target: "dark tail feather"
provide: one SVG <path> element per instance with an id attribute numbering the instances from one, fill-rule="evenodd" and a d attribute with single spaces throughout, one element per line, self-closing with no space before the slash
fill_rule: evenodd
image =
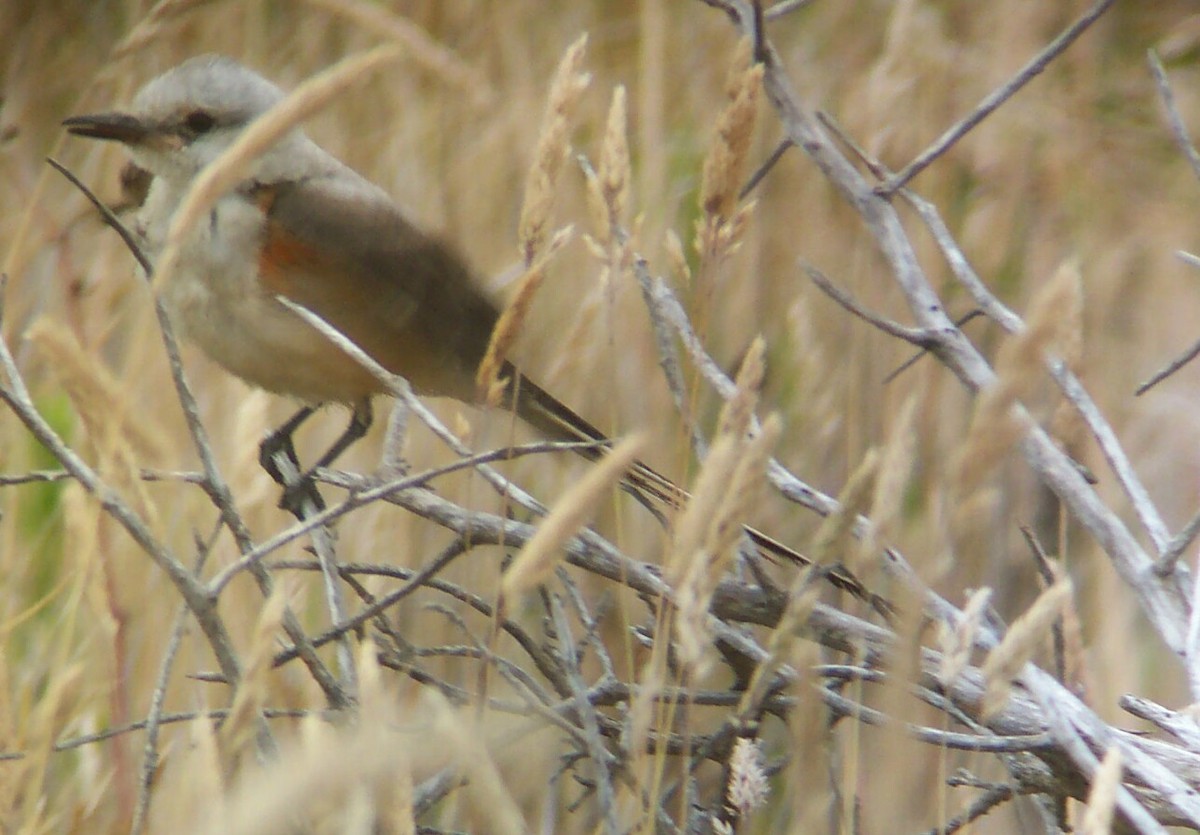
<path id="1" fill-rule="evenodd" d="M 503 371 L 510 381 L 506 391 L 506 408 L 515 409 L 517 415 L 548 439 L 571 442 L 582 441 L 594 443 L 598 446 L 580 449 L 578 454 L 595 461 L 611 443 L 607 436 L 554 397 L 518 372 L 507 363 Z M 671 508 L 680 508 L 688 494 L 672 482 L 641 462 L 636 462 L 625 478 L 638 498 L 649 497 L 656 502 Z"/>
<path id="2" fill-rule="evenodd" d="M 553 396 L 519 373 L 512 364 L 506 362 L 502 372 L 508 379 L 503 407 L 515 410 L 517 415 L 548 439 L 559 441 L 588 441 L 599 445 L 578 450 L 579 454 L 590 460 L 598 459 L 611 442 L 603 433 Z M 678 510 L 689 497 L 688 492 L 640 461 L 636 462 L 625 477 L 624 488 L 663 521 L 660 506 Z M 819 567 L 832 585 L 866 602 L 886 617 L 894 611 L 893 607 L 881 597 L 872 593 L 852 574 L 841 565 Z M 800 565 L 811 565 L 812 560 L 754 528 L 743 526 L 746 533 L 761 553 L 769 557 L 784 559 Z"/>

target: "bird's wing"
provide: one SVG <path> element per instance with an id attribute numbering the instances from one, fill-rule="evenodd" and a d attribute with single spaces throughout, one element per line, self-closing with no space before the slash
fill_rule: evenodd
<path id="1" fill-rule="evenodd" d="M 254 195 L 266 218 L 261 274 L 268 289 L 313 311 L 338 329 L 390 371 L 404 376 L 422 393 L 468 400 L 473 398 L 475 370 L 484 353 L 498 314 L 497 307 L 473 279 L 463 260 L 446 243 L 415 228 L 383 193 L 364 183 L 358 188 L 346 177 L 319 177 L 258 187 Z"/>

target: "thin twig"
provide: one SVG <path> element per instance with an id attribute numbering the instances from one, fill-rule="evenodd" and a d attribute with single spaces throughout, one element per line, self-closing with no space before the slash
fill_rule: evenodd
<path id="1" fill-rule="evenodd" d="M 32 483 L 54 483 L 69 480 L 73 477 L 68 471 L 61 469 L 54 470 L 34 470 L 18 474 L 0 474 L 0 487 L 17 486 Z M 176 482 L 200 485 L 204 480 L 203 474 L 193 471 L 171 471 L 152 468 L 139 468 L 138 477 L 147 482 Z"/>
<path id="2" fill-rule="evenodd" d="M 1200 730 L 1194 718 L 1184 713 L 1164 707 L 1146 698 L 1127 694 L 1120 697 L 1119 706 L 1135 717 L 1152 723 L 1162 730 L 1174 736 L 1193 753 L 1200 753 Z"/>
<path id="3" fill-rule="evenodd" d="M 328 524 L 319 522 L 307 525 L 311 545 L 320 565 L 325 602 L 331 625 L 346 621 L 345 603 L 338 573 L 338 559 L 332 530 Z M 304 485 L 305 474 L 301 473 L 291 448 L 277 450 L 271 455 L 270 464 L 279 475 L 286 490 L 294 486 L 298 492 L 286 502 L 300 524 L 304 525 L 324 510 L 324 503 L 313 484 Z M 351 637 L 343 632 L 338 637 L 335 651 L 338 667 L 340 689 L 349 703 L 358 703 L 358 684 Z M 261 565 L 256 560 L 251 566 Z M 312 487 L 305 491 L 304 486 Z"/>
<path id="4" fill-rule="evenodd" d="M 188 611 L 186 606 L 180 606 L 175 616 L 174 621 L 155 681 L 148 713 L 145 721 L 146 737 L 143 749 L 143 760 L 140 772 L 139 791 L 133 822 L 130 828 L 131 835 L 141 835 L 147 824 L 152 790 L 160 762 L 158 746 L 159 736 L 163 721 L 166 693 L 174 663 L 179 651 L 188 621 Z M 198 553 L 193 573 L 199 576 L 216 541 L 222 523 L 218 524 L 207 542 L 198 542 Z"/>
<path id="5" fill-rule="evenodd" d="M 981 796 L 973 800 L 966 810 L 937 827 L 929 831 L 924 835 L 950 835 L 957 832 L 985 815 L 1000 805 L 1010 800 L 1016 796 L 1016 790 L 1013 786 L 1003 785 L 987 788 Z"/>
<path id="6" fill-rule="evenodd" d="M 587 689 L 579 669 L 574 642 L 571 638 L 571 630 L 561 603 L 556 595 L 548 594 L 551 615 L 558 641 L 557 657 L 573 693 L 575 710 L 586 746 L 593 763 L 598 802 L 603 816 L 605 831 L 610 835 L 616 835 L 622 831 L 617 814 L 617 806 L 611 771 L 614 758 L 600 739 L 599 722 L 596 710 L 586 696 Z"/>
<path id="7" fill-rule="evenodd" d="M 1168 365 L 1156 372 L 1148 379 L 1135 389 L 1135 396 L 1140 396 L 1167 378 L 1171 376 L 1194 359 L 1200 352 L 1200 340 L 1197 340 L 1179 356 L 1171 361 Z"/>
<path id="8" fill-rule="evenodd" d="M 1200 180 L 1200 155 L 1197 151 L 1175 102 L 1174 95 L 1167 78 L 1165 70 L 1155 50 L 1152 48 L 1147 51 L 1147 61 L 1155 81 L 1159 96 L 1165 108 L 1170 129 L 1177 146 L 1188 162 L 1195 176 Z"/>
<path id="9" fill-rule="evenodd" d="M 668 293 L 661 279 L 652 278 L 645 258 L 639 255 L 635 258 L 634 273 L 639 283 L 650 320 L 660 366 L 681 422 L 687 432 L 693 454 L 701 461 L 707 457 L 708 446 L 694 420 L 687 395 L 679 354 L 668 327 L 667 319 L 658 301 L 661 296 Z"/>
<path id="10" fill-rule="evenodd" d="M 955 750 L 1008 754 L 1025 753 L 1051 748 L 1055 740 L 1047 733 L 1017 737 L 985 736 L 952 732 L 908 723 L 903 723 L 904 730 L 919 741 Z M 882 711 L 862 705 L 826 687 L 820 687 L 822 700 L 835 712 L 873 726 L 892 726 L 898 723 Z"/>
<path id="11" fill-rule="evenodd" d="M 1184 552 L 1200 532 L 1200 512 L 1197 512 L 1171 541 L 1163 552 L 1156 565 L 1156 570 L 1163 576 L 1167 576 L 1175 570 L 1178 562 Z"/>
<path id="12" fill-rule="evenodd" d="M 1115 0 L 1099 0 L 1095 4 L 1021 68 L 1013 78 L 984 98 L 971 113 L 950 128 L 899 172 L 875 189 L 876 194 L 889 197 L 946 152 L 952 146 L 1040 73 L 1108 10 Z"/>
<path id="13" fill-rule="evenodd" d="M 816 267 L 802 260 L 801 267 L 819 289 L 849 312 L 887 334 L 920 347 L 928 349 L 937 343 L 932 336 L 919 329 L 909 328 L 872 312 L 861 305 L 850 295 L 837 286 Z"/>
<path id="14" fill-rule="evenodd" d="M 616 671 L 611 657 L 605 645 L 601 639 L 600 632 L 601 617 L 593 617 L 589 611 L 585 597 L 575 582 L 564 583 L 568 597 L 586 631 L 584 636 L 580 643 L 581 650 L 585 650 L 590 647 L 594 649 L 602 670 L 602 680 L 617 680 Z M 565 572 L 560 572 L 560 580 L 566 576 Z"/>
<path id="15" fill-rule="evenodd" d="M 772 20 L 780 18 L 792 12 L 800 10 L 808 6 L 813 4 L 816 0 L 782 0 L 766 10 L 764 14 L 765 19 Z"/>
<path id="16" fill-rule="evenodd" d="M 46 161 L 72 183 L 99 212 L 104 222 L 116 232 L 147 275 L 152 274 L 153 270 L 152 264 L 142 249 L 136 238 L 120 220 L 112 210 L 105 204 L 71 171 L 52 157 L 47 157 Z"/>
<path id="17" fill-rule="evenodd" d="M 928 349 L 922 349 L 911 356 L 883 378 L 882 385 L 888 385 L 904 372 L 915 365 L 918 361 L 929 354 Z M 961 328 L 974 319 L 984 315 L 982 310 L 974 309 L 955 320 L 955 327 Z"/>
<path id="18" fill-rule="evenodd" d="M 148 724 L 148 720 L 140 720 L 120 726 L 108 728 L 93 733 L 58 741 L 53 745 L 52 750 L 57 753 L 73 750 L 145 729 Z M 199 718 L 208 718 L 218 723 L 228 717 L 229 713 L 227 709 L 216 708 L 197 711 L 163 714 L 159 719 L 159 724 L 163 725 L 193 722 Z M 268 709 L 262 711 L 264 717 L 270 719 L 279 718 L 302 719 L 313 715 L 313 711 L 298 709 Z M 18 761 L 26 758 L 29 754 L 22 752 L 0 752 L 0 761 Z"/>
<path id="19" fill-rule="evenodd" d="M 313 644 L 318 647 L 341 636 L 355 631 L 374 618 L 386 611 L 423 586 L 427 586 L 432 578 L 467 550 L 462 540 L 456 540 L 427 565 L 412 573 L 408 580 L 402 587 L 379 598 L 348 619 L 334 624 L 328 631 L 312 638 Z M 273 666 L 281 666 L 297 656 L 295 648 L 288 648 L 277 653 L 273 659 Z M 349 568 L 344 565 L 338 568 L 343 573 L 349 573 Z M 288 563 L 279 567 L 292 567 Z"/>
<path id="20" fill-rule="evenodd" d="M 775 165 L 780 161 L 787 150 L 794 146 L 789 138 L 784 138 L 776 147 L 769 156 L 749 178 L 738 194 L 738 201 L 744 200 L 761 182 Z"/>
<path id="21" fill-rule="evenodd" d="M 1049 588 L 1059 579 L 1044 548 L 1031 527 L 1027 525 L 1020 525 L 1020 531 L 1034 558 L 1034 564 L 1045 587 Z M 1062 615 L 1055 618 L 1051 628 L 1055 674 L 1058 680 L 1065 683 L 1066 677 L 1066 650 Z"/>

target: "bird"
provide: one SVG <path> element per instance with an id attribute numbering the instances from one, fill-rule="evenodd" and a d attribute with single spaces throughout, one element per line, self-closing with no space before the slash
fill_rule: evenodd
<path id="1" fill-rule="evenodd" d="M 381 383 L 344 351 L 279 300 L 280 296 L 320 316 L 390 372 L 404 377 L 417 394 L 474 402 L 476 373 L 502 311 L 453 244 L 416 226 L 390 195 L 318 145 L 298 126 L 255 160 L 245 180 L 214 203 L 205 222 L 197 223 L 185 243 L 176 269 L 160 292 L 172 325 L 217 363 L 255 387 L 297 399 L 306 405 L 263 443 L 260 459 L 282 485 L 272 454 L 282 448 L 295 460 L 290 434 L 322 403 L 343 403 L 353 408 L 350 426 L 310 471 L 329 464 L 370 427 L 372 396 L 386 393 Z M 230 57 L 210 54 L 191 58 L 149 81 L 136 93 L 129 110 L 69 117 L 62 124 L 75 136 L 122 143 L 132 158 L 123 176 L 135 180 L 141 202 L 134 232 L 151 257 L 162 249 L 173 216 L 196 176 L 230 146 L 251 122 L 286 97 L 283 89 Z M 500 402 L 548 440 L 586 442 L 580 453 L 595 460 L 610 442 L 604 434 L 505 360 Z M 642 500 L 677 508 L 687 499 L 687 492 L 640 461 L 625 475 L 625 486 Z M 880 599 L 842 567 L 823 568 L 833 584 L 877 606 Z M 810 560 L 767 535 L 746 526 L 746 533 L 762 552 L 803 564 Z"/>

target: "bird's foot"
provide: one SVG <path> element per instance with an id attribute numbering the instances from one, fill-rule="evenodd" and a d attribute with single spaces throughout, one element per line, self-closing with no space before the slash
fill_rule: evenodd
<path id="1" fill-rule="evenodd" d="M 259 464 L 283 490 L 278 506 L 287 511 L 300 520 L 324 509 L 326 505 L 317 487 L 312 470 L 306 471 L 302 469 L 292 439 L 291 432 L 277 431 L 270 435 L 260 444 Z"/>

